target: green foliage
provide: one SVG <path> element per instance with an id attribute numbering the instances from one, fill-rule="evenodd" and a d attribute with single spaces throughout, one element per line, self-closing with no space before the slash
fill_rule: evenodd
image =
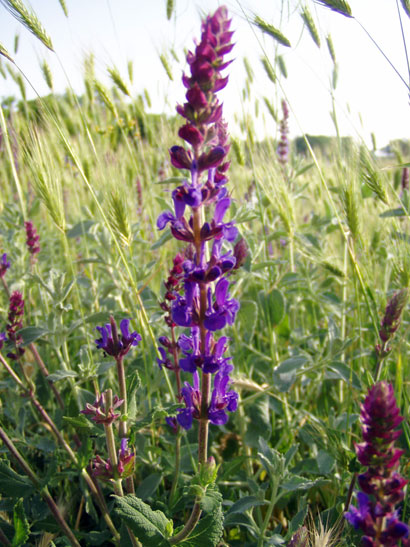
<path id="1" fill-rule="evenodd" d="M 25 514 L 23 506 L 23 499 L 20 499 L 14 507 L 13 512 L 13 516 L 14 534 L 12 542 L 12 547 L 18 547 L 24 544 L 28 540 L 30 529 L 30 527 Z"/>
<path id="2" fill-rule="evenodd" d="M 172 521 L 168 520 L 161 511 L 153 511 L 150 506 L 144 503 L 138 498 L 132 495 L 128 495 L 123 497 L 115 496 L 116 504 L 116 512 L 121 520 L 129 527 L 146 547 L 165 547 L 170 544 L 167 539 L 172 533 Z"/>

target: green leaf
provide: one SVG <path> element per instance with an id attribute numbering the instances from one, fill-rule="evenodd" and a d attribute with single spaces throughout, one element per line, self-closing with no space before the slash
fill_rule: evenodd
<path id="1" fill-rule="evenodd" d="M 152 245 L 150 249 L 153 250 L 155 250 L 159 248 L 167 242 L 173 238 L 172 234 L 170 230 L 166 230 L 158 240 Z"/>
<path id="2" fill-rule="evenodd" d="M 20 499 L 14 507 L 13 513 L 14 535 L 12 542 L 12 547 L 18 547 L 24 544 L 28 540 L 30 529 L 29 524 L 26 517 L 23 506 L 23 499 Z"/>
<path id="3" fill-rule="evenodd" d="M 221 506 L 220 504 L 216 510 L 208 514 L 200 520 L 198 524 L 190 535 L 186 540 L 177 544 L 186 547 L 216 547 L 221 539 L 223 532 L 223 515 Z"/>
<path id="4" fill-rule="evenodd" d="M 217 511 L 218 507 L 222 505 L 222 496 L 220 492 L 216 488 L 211 486 L 207 489 L 206 493 L 202 497 L 200 501 L 201 508 L 206 512 L 209 513 Z"/>
<path id="5" fill-rule="evenodd" d="M 88 430 L 92 429 L 92 425 L 88 419 L 83 415 L 79 415 L 78 417 L 73 417 L 63 416 L 63 418 L 64 422 L 68 424 L 73 426 L 75 428 L 84 429 L 88 429 Z"/>
<path id="6" fill-rule="evenodd" d="M 22 336 L 24 345 L 28 345 L 45 335 L 49 333 L 49 330 L 41 327 L 32 326 L 30 327 L 26 327 L 17 332 Z"/>
<path id="7" fill-rule="evenodd" d="M 248 427 L 245 436 L 245 443 L 250 446 L 254 447 L 258 446 L 259 437 L 268 438 L 271 434 L 271 411 L 269 405 L 269 398 L 267 395 L 263 395 L 253 402 L 247 411 L 247 415 L 249 419 Z"/>
<path id="8" fill-rule="evenodd" d="M 301 368 L 308 360 L 306 356 L 301 355 L 297 355 L 286 360 L 279 364 L 279 366 L 274 371 L 279 374 L 284 374 L 288 373 L 293 372 Z"/>
<path id="9" fill-rule="evenodd" d="M 117 504 L 115 511 L 121 520 L 133 531 L 140 541 L 146 547 L 166 547 L 170 545 L 166 538 L 167 532 L 167 528 L 170 522 L 160 510 L 154 511 L 140 499 L 133 495 L 128 495 L 123 497 L 117 496 L 113 496 Z"/>
<path id="10" fill-rule="evenodd" d="M 242 300 L 241 303 L 236 322 L 237 328 L 243 337 L 246 343 L 250 343 L 254 335 L 256 325 L 258 316 L 258 309 L 257 305 L 254 301 L 246 300 Z"/>
<path id="11" fill-rule="evenodd" d="M 77 373 L 71 370 L 65 370 L 61 369 L 51 374 L 47 377 L 48 380 L 54 382 L 71 377 L 73 378 L 77 377 Z"/>
<path id="12" fill-rule="evenodd" d="M 281 488 L 287 492 L 291 492 L 299 490 L 306 490 L 311 488 L 314 486 L 328 482 L 321 479 L 313 480 L 309 480 L 303 477 L 296 475 L 290 475 L 288 479 L 285 482 L 281 483 Z"/>
<path id="13" fill-rule="evenodd" d="M 67 237 L 70 238 L 77 238 L 89 233 L 91 227 L 95 225 L 97 221 L 91 220 L 84 220 L 86 221 L 81 221 L 75 225 L 70 229 L 67 232 Z"/>
<path id="14" fill-rule="evenodd" d="M 30 480 L 26 476 L 22 476 L 18 474 L 13 470 L 4 462 L 0 462 L 0 493 L 8 497 L 27 497 L 32 494 L 34 488 Z"/>
<path id="15" fill-rule="evenodd" d="M 280 324 L 285 314 L 285 300 L 282 294 L 279 290 L 275 289 L 266 294 L 264 291 L 259 291 L 258 298 L 263 310 L 266 320 L 273 328 Z"/>
<path id="16" fill-rule="evenodd" d="M 361 382 L 359 377 L 356 372 L 343 362 L 333 361 L 328 366 L 328 368 L 325 374 L 325 379 L 335 379 L 342 380 L 357 390 L 361 390 L 362 388 Z"/>
<path id="17" fill-rule="evenodd" d="M 383 218 L 390 217 L 397 217 L 408 216 L 408 215 L 405 210 L 401 207 L 393 209 L 392 209 L 385 211 L 379 215 L 379 216 Z"/>
<path id="18" fill-rule="evenodd" d="M 262 500 L 255 496 L 245 496 L 241 498 L 231 506 L 227 514 L 227 516 L 233 513 L 243 513 L 253 507 L 267 504 L 267 500 Z"/>
<path id="19" fill-rule="evenodd" d="M 137 497 L 143 500 L 148 499 L 157 489 L 162 479 L 162 475 L 158 473 L 151 474 L 142 481 L 138 487 L 136 493 Z"/>

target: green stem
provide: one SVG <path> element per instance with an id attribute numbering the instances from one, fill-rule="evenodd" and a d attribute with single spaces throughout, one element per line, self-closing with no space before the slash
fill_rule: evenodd
<path id="1" fill-rule="evenodd" d="M 277 498 L 278 483 L 272 478 L 272 490 L 270 502 L 266 513 L 264 521 L 261 528 L 258 542 L 257 547 L 263 547 L 263 542 L 265 533 L 267 528 L 274 508 Z"/>

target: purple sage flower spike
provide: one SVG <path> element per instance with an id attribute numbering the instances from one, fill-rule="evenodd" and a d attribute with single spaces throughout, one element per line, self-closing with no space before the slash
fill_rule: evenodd
<path id="1" fill-rule="evenodd" d="M 289 130 L 288 126 L 289 112 L 288 106 L 285 100 L 282 100 L 282 112 L 283 116 L 280 125 L 280 138 L 277 150 L 278 159 L 280 163 L 284 166 L 288 163 L 289 155 L 289 145 L 288 136 Z"/>
<path id="2" fill-rule="evenodd" d="M 35 254 L 39 253 L 40 251 L 39 241 L 39 237 L 36 229 L 31 221 L 25 221 L 24 224 L 26 232 L 26 241 L 27 247 L 29 251 L 33 258 Z"/>
<path id="3" fill-rule="evenodd" d="M 381 343 L 376 345 L 376 353 L 379 359 L 387 356 L 391 350 L 389 344 L 400 325 L 401 321 L 401 317 L 408 300 L 409 290 L 404 288 L 395 293 L 388 302 L 380 327 L 379 332 Z"/>
<path id="4" fill-rule="evenodd" d="M 404 523 L 400 521 L 399 513 L 396 507 L 404 498 L 403 490 L 408 481 L 398 473 L 399 459 L 404 452 L 393 445 L 401 433 L 397 428 L 403 420 L 397 406 L 392 385 L 382 380 L 370 388 L 367 396 L 361 407 L 361 415 L 363 442 L 355 445 L 358 461 L 368 469 L 357 477 L 361 491 L 357 494 L 358 507 L 351 506 L 345 517 L 355 528 L 363 530 L 362 544 L 375 547 L 390 546 L 395 547 L 401 539 L 401 545 L 410 545 L 408 538 L 409 534 L 409 527 Z"/>
<path id="5" fill-rule="evenodd" d="M 18 291 L 14 291 L 10 297 L 9 304 L 8 323 L 6 326 L 6 331 L 8 339 L 14 346 L 14 351 L 7 354 L 8 357 L 15 360 L 19 358 L 23 355 L 25 350 L 21 346 L 23 341 L 21 336 L 17 333 L 23 327 L 22 317 L 24 314 L 24 300 L 21 293 Z"/>
<path id="6" fill-rule="evenodd" d="M 189 73 L 183 75 L 186 103 L 177 106 L 177 112 L 185 119 L 177 134 L 185 142 L 171 147 L 169 151 L 171 164 L 174 168 L 184 170 L 189 179 L 185 180 L 172 192 L 173 210 L 164 211 L 157 219 L 157 227 L 161 230 L 169 226 L 173 237 L 188 244 L 178 268 L 178 275 L 173 286 L 168 281 L 166 298 L 160 307 L 168 313 L 166 320 L 171 329 L 172 337 L 161 337 L 158 361 L 160 367 L 172 368 L 177 376 L 179 400 L 185 402 L 185 408 L 177 409 L 176 424 L 186 429 L 191 427 L 194 419 L 199 420 L 199 461 L 204 464 L 207 460 L 208 421 L 218 426 L 227 422 L 228 414 L 237 408 L 237 395 L 228 388 L 230 381 L 229 373 L 233 368 L 228 362 L 232 359 L 225 355 L 227 348 L 227 336 L 215 337 L 215 333 L 228 325 L 232 325 L 240 304 L 229 296 L 229 282 L 226 278 L 235 268 L 238 258 L 243 259 L 243 246 L 234 253 L 231 247 L 238 235 L 237 227 L 226 217 L 232 201 L 226 186 L 229 163 L 226 158 L 230 148 L 227 126 L 223 119 L 223 109 L 217 95 L 226 85 L 229 79 L 223 73 L 231 61 L 225 58 L 233 49 L 231 24 L 226 7 L 222 6 L 202 22 L 201 37 L 194 49 L 187 54 Z M 193 374 L 193 382 L 179 383 L 179 372 Z M 173 330 L 178 327 L 190 329 L 190 335 L 178 335 Z M 170 418 L 167 423 L 173 428 L 175 421 Z"/>

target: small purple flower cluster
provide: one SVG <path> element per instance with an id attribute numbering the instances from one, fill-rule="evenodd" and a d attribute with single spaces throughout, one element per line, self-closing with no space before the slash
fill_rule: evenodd
<path id="1" fill-rule="evenodd" d="M 85 409 L 80 411 L 83 414 L 92 416 L 92 420 L 97 423 L 107 425 L 111 424 L 121 416 L 121 412 L 113 412 L 123 404 L 124 400 L 114 396 L 112 406 L 106 409 L 106 400 L 105 393 L 101 393 L 96 399 L 93 405 L 86 403 Z"/>
<path id="2" fill-rule="evenodd" d="M 401 322 L 401 317 L 408 299 L 409 290 L 405 288 L 396 292 L 389 301 L 386 307 L 379 331 L 380 339 L 382 343 L 376 345 L 375 349 L 378 357 L 383 358 L 387 356 L 391 350 L 389 343 L 399 327 Z"/>
<path id="3" fill-rule="evenodd" d="M 395 547 L 400 540 L 402 546 L 410 546 L 409 527 L 399 520 L 399 511 L 395 508 L 404 498 L 403 488 L 408 482 L 398 473 L 399 459 L 404 452 L 393 445 L 402 432 L 396 429 L 403 420 L 397 406 L 392 385 L 383 381 L 374 385 L 369 391 L 361 410 L 362 431 L 364 442 L 355 446 L 358 460 L 362 465 L 367 467 L 367 471 L 358 476 L 358 481 L 362 491 L 358 493 L 358 508 L 351 506 L 344 517 L 357 529 L 361 529 L 365 534 L 362 538 L 362 545 L 369 547 Z"/>
<path id="4" fill-rule="evenodd" d="M 39 236 L 37 233 L 36 229 L 31 221 L 25 221 L 24 224 L 26 231 L 26 243 L 29 251 L 33 258 L 40 251 L 39 240 Z"/>
<path id="5" fill-rule="evenodd" d="M 182 427 L 189 429 L 192 425 L 193 418 L 208 420 L 217 425 L 226 423 L 228 418 L 226 411 L 233 412 L 237 406 L 237 394 L 228 388 L 233 367 L 225 356 L 227 337 L 216 339 L 214 333 L 233 323 L 240 304 L 229 295 L 229 282 L 226 277 L 237 267 L 238 258 L 243 263 L 243 245 L 235 246 L 235 252 L 224 249 L 224 242 L 233 243 L 239 233 L 232 222 L 225 222 L 224 217 L 231 203 L 226 187 L 228 163 L 226 156 L 229 150 L 227 129 L 222 117 L 222 105 L 215 94 L 227 85 L 228 77 L 222 77 L 221 73 L 232 61 L 224 61 L 224 56 L 232 50 L 230 20 L 225 7 L 220 7 L 214 14 L 203 21 L 201 40 L 196 46 L 194 53 L 188 52 L 187 59 L 191 74 L 182 76 L 186 89 L 186 104 L 177 106 L 177 111 L 186 121 L 179 131 L 178 135 L 190 145 L 190 149 L 180 146 L 173 146 L 170 150 L 171 163 L 176 168 L 190 171 L 190 181 L 186 180 L 172 192 L 174 212 L 166 211 L 159 216 L 156 226 L 162 231 L 169 223 L 173 237 L 189 244 L 178 267 L 184 283 L 178 281 L 183 290 L 178 290 L 179 286 L 169 287 L 168 292 L 172 295 L 171 318 L 174 325 L 190 328 L 190 336 L 183 334 L 177 339 L 178 352 L 183 354 L 178 364 L 182 370 L 193 374 L 193 386 L 186 381 L 180 392 L 186 407 L 179 410 L 177 420 Z M 215 374 L 212 394 L 209 401 L 202 401 L 199 370 L 205 375 Z M 160 365 L 170 363 L 164 348 L 160 348 L 161 356 Z M 163 337 L 162 343 L 168 351 L 172 349 Z M 213 242 L 207 258 L 207 242 Z M 211 206 L 214 213 L 205 214 Z M 175 422 L 168 420 L 171 425 Z"/>
<path id="6" fill-rule="evenodd" d="M 141 339 L 141 335 L 135 331 L 130 334 L 129 329 L 130 319 L 123 319 L 120 323 L 120 328 L 121 334 L 118 336 L 117 327 L 114 319 L 112 317 L 109 323 L 103 326 L 97 326 L 96 329 L 100 332 L 101 338 L 95 340 L 97 348 L 103 350 L 105 354 L 115 357 L 117 359 L 122 359 L 130 350 L 132 346 L 137 346 Z"/>
<path id="7" fill-rule="evenodd" d="M 278 160 L 283 166 L 287 164 L 289 155 L 289 145 L 288 136 L 289 130 L 288 125 L 289 111 L 288 106 L 285 100 L 282 100 L 282 110 L 283 116 L 280 125 L 280 138 L 277 150 Z"/>
<path id="8" fill-rule="evenodd" d="M 24 314 L 24 301 L 22 295 L 19 291 L 15 291 L 11 294 L 9 304 L 8 323 L 6 326 L 6 330 L 8 339 L 14 346 L 14 351 L 7 354 L 8 357 L 12 359 L 19 359 L 24 354 L 24 350 L 21 346 L 22 342 L 22 337 L 17 332 L 23 327 L 22 318 Z"/>
<path id="9" fill-rule="evenodd" d="M 10 267 L 10 263 L 11 262 L 7 261 L 7 254 L 5 253 L 3 253 L 0 263 L 0 277 L 3 279 L 7 271 Z"/>

